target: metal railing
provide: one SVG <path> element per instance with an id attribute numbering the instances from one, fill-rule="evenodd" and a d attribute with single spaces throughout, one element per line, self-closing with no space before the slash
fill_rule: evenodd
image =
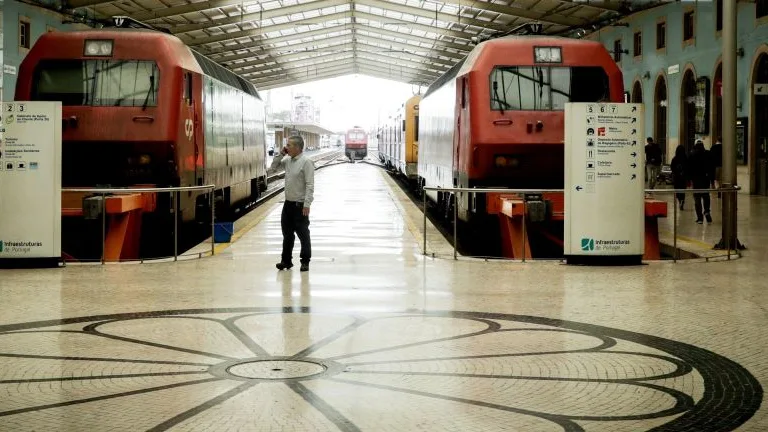
<path id="1" fill-rule="evenodd" d="M 180 192 L 186 192 L 203 191 L 209 194 L 209 204 L 211 212 L 210 219 L 211 246 L 210 255 L 214 255 L 215 246 L 214 237 L 214 227 L 215 221 L 214 208 L 214 196 L 213 191 L 216 185 L 204 185 L 200 186 L 171 187 L 161 188 L 138 187 L 134 188 L 62 188 L 61 193 L 86 193 L 95 195 L 101 197 L 101 264 L 105 264 L 106 260 L 105 254 L 106 250 L 106 202 L 108 195 L 122 195 L 136 193 L 172 193 L 172 210 L 174 222 L 174 243 L 173 247 L 174 251 L 173 258 L 176 262 L 180 256 L 191 256 L 198 255 L 198 258 L 202 258 L 203 252 L 185 255 L 179 255 L 178 250 L 179 196 Z M 140 258 L 136 260 L 142 262 L 146 261 L 167 259 L 172 256 L 166 256 L 164 257 Z"/>
<path id="2" fill-rule="evenodd" d="M 443 188 L 422 186 L 423 237 L 423 255 L 428 255 L 427 244 L 427 191 L 441 192 L 449 194 L 453 200 L 453 236 L 452 243 L 454 260 L 458 260 L 458 234 L 457 230 L 458 224 L 458 207 L 456 197 L 456 193 L 475 193 L 486 194 L 491 193 L 514 194 L 529 194 L 564 193 L 564 189 L 518 189 L 496 188 Z M 699 189 L 645 189 L 645 194 L 662 194 L 693 193 L 697 194 L 704 193 L 708 194 L 715 193 L 725 194 L 729 193 L 735 194 L 742 189 L 738 186 L 730 187 Z M 677 262 L 680 258 L 680 250 L 677 246 L 678 232 L 677 228 L 678 214 L 677 204 L 673 195 L 672 205 L 673 209 L 673 246 L 672 261 Z M 527 203 L 523 198 L 522 203 L 523 207 L 522 212 L 522 230 L 521 261 L 526 262 L 525 246 L 527 239 L 526 225 L 527 211 Z M 737 256 L 742 257 L 736 245 L 730 245 L 730 238 L 725 237 L 725 257 L 730 260 L 733 251 Z M 702 257 L 707 261 L 720 256 Z M 491 258 L 508 259 L 503 257 L 493 257 Z M 471 258 L 477 257 L 467 256 Z"/>

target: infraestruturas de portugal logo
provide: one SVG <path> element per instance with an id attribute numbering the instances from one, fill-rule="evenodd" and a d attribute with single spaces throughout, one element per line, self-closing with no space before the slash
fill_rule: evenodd
<path id="1" fill-rule="evenodd" d="M 592 238 L 581 238 L 581 250 L 585 252 L 596 251 L 617 251 L 631 244 L 631 240 L 596 240 Z"/>
<path id="2" fill-rule="evenodd" d="M 43 243 L 38 241 L 6 241 L 0 240 L 0 253 L 6 252 L 11 253 L 28 253 L 34 248 L 43 246 Z"/>

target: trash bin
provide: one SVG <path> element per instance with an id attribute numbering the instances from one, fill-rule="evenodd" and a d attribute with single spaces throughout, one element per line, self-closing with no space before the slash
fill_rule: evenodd
<path id="1" fill-rule="evenodd" d="M 234 232 L 234 222 L 222 222 L 220 223 L 214 223 L 214 243 L 229 243 Z"/>

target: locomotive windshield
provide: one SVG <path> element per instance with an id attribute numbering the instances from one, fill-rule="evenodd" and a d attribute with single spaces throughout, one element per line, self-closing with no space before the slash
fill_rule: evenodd
<path id="1" fill-rule="evenodd" d="M 596 102 L 609 99 L 609 83 L 607 75 L 601 67 L 551 67 L 505 66 L 495 68 L 491 74 L 490 80 L 491 86 L 491 110 L 564 110 L 566 102 Z"/>
<path id="2" fill-rule="evenodd" d="M 61 101 L 64 106 L 105 106 L 138 107 L 157 106 L 157 99 L 159 79 L 159 71 L 155 62 L 149 61 L 117 60 L 42 60 L 35 70 L 32 92 L 32 100 L 49 101 Z"/>

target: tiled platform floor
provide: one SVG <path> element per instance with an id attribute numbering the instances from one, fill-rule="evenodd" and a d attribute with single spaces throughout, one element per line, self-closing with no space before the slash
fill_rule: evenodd
<path id="1" fill-rule="evenodd" d="M 318 172 L 317 201 L 310 216 L 314 255 L 311 272 L 275 271 L 281 240 L 278 201 L 253 213 L 253 228 L 213 258 L 164 264 L 86 266 L 52 270 L 2 271 L 0 284 L 0 430 L 347 430 L 483 430 L 557 431 L 726 430 L 768 430 L 768 410 L 761 405 L 768 374 L 764 353 L 768 320 L 764 260 L 753 254 L 731 262 L 647 265 L 629 268 L 572 267 L 554 263 L 519 263 L 423 258 L 420 253 L 418 210 L 401 197 L 377 168 L 363 164 L 344 164 Z M 755 236 L 768 232 L 765 207 L 758 202 L 747 218 Z M 446 247 L 437 236 L 429 237 L 435 248 Z"/>

